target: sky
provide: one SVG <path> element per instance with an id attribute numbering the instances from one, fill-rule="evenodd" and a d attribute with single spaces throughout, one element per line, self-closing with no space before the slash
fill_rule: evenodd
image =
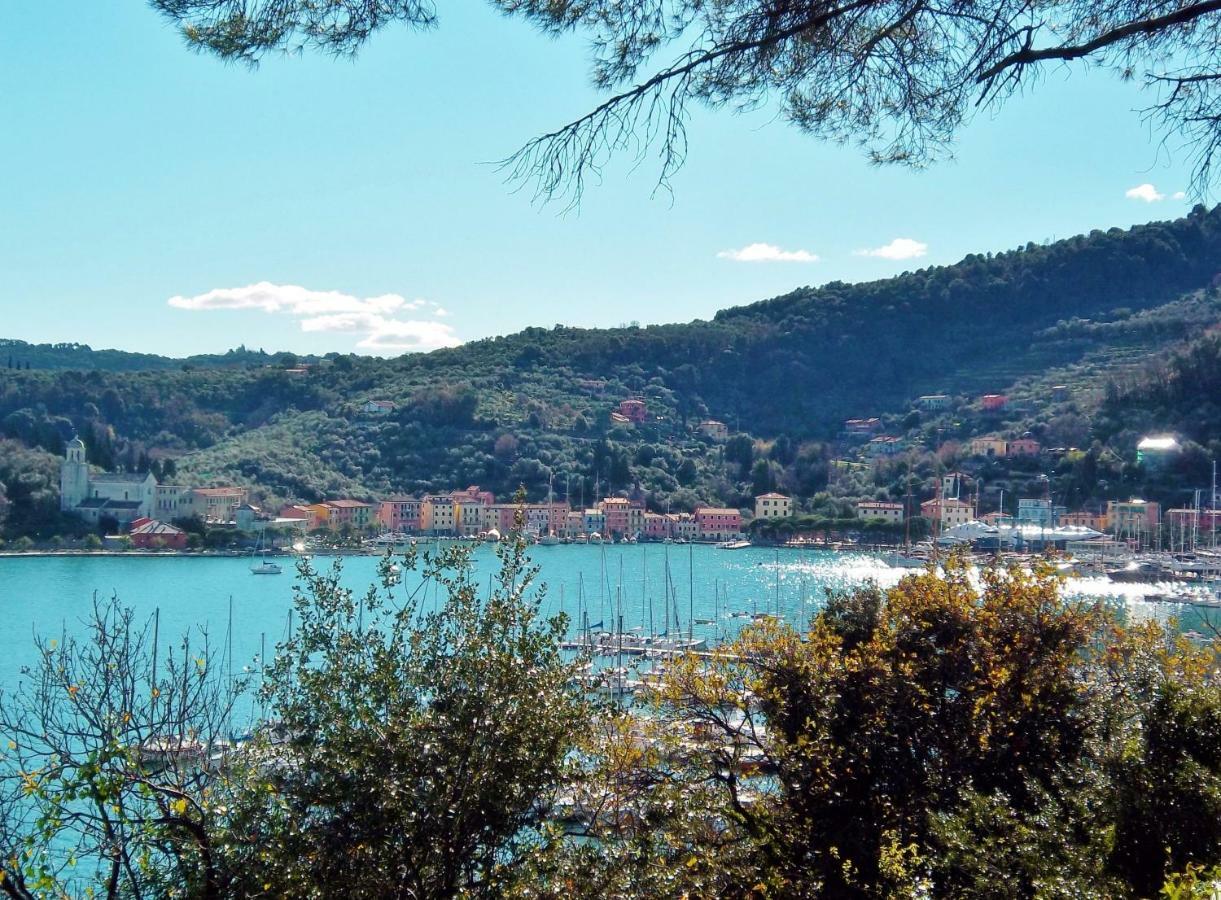
<path id="1" fill-rule="evenodd" d="M 862 281 L 1096 229 L 1177 217 L 1190 209 L 1188 155 L 1168 155 L 1136 111 L 1147 101 L 1135 86 L 1086 68 L 1050 69 L 1037 89 L 976 120 L 960 134 L 952 159 L 922 171 L 871 167 L 857 150 L 816 141 L 776 119 L 774 110 L 698 112 L 689 124 L 689 158 L 667 191 L 656 191 L 657 168 L 621 160 L 588 188 L 577 212 L 535 203 L 492 165 L 532 137 L 576 117 L 597 102 L 581 37 L 549 38 L 475 0 L 443 6 L 438 30 L 422 34 L 395 28 L 375 35 L 354 61 L 315 55 L 270 58 L 254 71 L 189 52 L 174 29 L 139 0 L 99 3 L 41 0 L 6 8 L 0 50 L 0 336 L 38 342 L 71 342 L 177 356 L 247 347 L 310 353 L 426 350 L 537 325 L 615 326 L 710 318 L 718 310 L 833 280 Z"/>

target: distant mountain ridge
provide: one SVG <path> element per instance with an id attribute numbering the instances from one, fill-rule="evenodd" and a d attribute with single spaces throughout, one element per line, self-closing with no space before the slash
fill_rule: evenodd
<path id="1" fill-rule="evenodd" d="M 750 469 L 727 468 L 718 451 L 692 438 L 691 427 L 703 417 L 720 418 L 735 432 L 800 444 L 832 440 L 847 417 L 880 416 L 898 434 L 921 425 L 911 403 L 920 394 L 949 393 L 965 399 L 991 392 L 1022 396 L 1025 413 L 987 426 L 1014 429 L 1038 421 L 1042 390 L 1052 382 L 1076 384 L 1073 415 L 1089 418 L 1087 397 L 1116 372 L 1138 370 L 1221 323 L 1221 209 L 1196 208 L 1186 217 L 992 254 L 971 254 L 955 265 L 932 267 L 875 282 L 805 288 L 689 323 L 606 329 L 534 328 L 449 349 L 385 359 L 329 354 L 306 372 L 291 370 L 297 357 L 245 350 L 183 360 L 68 345 L 0 344 L 0 428 L 5 435 L 54 451 L 74 430 L 92 437 L 98 458 L 128 464 L 147 456 L 175 456 L 191 478 L 265 485 L 278 497 L 436 489 L 479 483 L 504 494 L 523 483 L 535 494 L 545 491 L 548 471 L 578 479 L 583 493 L 629 489 L 689 501 L 695 494 L 737 503 Z M 611 425 L 609 412 L 629 394 L 646 398 L 649 424 L 632 429 Z M 961 418 L 936 423 L 931 436 L 968 438 L 976 424 Z M 3 368 L 7 347 L 43 354 L 30 371 Z M 363 408 L 373 398 L 396 404 L 393 415 L 370 417 Z M 793 479 L 805 489 L 818 484 L 814 465 Z"/>
<path id="2" fill-rule="evenodd" d="M 217 354 L 200 354 L 182 358 L 175 358 L 156 354 L 108 349 L 95 349 L 87 344 L 70 342 L 52 343 L 32 343 L 12 338 L 0 338 L 0 367 L 58 370 L 129 372 L 140 371 L 161 371 L 180 368 L 185 365 L 203 368 L 268 364 L 283 354 L 269 354 L 262 350 L 254 351 L 241 347 Z M 301 357 L 307 361 L 315 357 Z"/>

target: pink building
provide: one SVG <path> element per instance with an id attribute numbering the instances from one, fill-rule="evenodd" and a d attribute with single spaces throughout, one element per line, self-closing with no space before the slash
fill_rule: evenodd
<path id="1" fill-rule="evenodd" d="M 451 492 L 449 496 L 454 500 L 464 505 L 491 505 L 495 503 L 495 498 L 493 492 L 481 490 L 478 485 L 471 485 L 464 490 Z"/>
<path id="2" fill-rule="evenodd" d="M 738 535 L 741 531 L 741 515 L 739 510 L 726 508 L 699 507 L 695 510 L 694 517 L 700 539 L 721 541 L 730 539 Z"/>
<path id="3" fill-rule="evenodd" d="M 605 533 L 617 536 L 627 536 L 634 535 L 644 530 L 644 510 L 642 506 L 625 498 L 605 498 L 600 502 L 599 506 L 605 517 Z"/>
<path id="4" fill-rule="evenodd" d="M 1006 396 L 997 394 L 988 394 L 981 397 L 981 406 L 984 411 L 1000 411 L 1005 409 L 1008 401 Z"/>
<path id="5" fill-rule="evenodd" d="M 377 518 L 378 523 L 387 530 L 393 532 L 413 532 L 420 529 L 420 519 L 422 500 L 407 496 L 393 496 L 378 503 Z"/>
<path id="6" fill-rule="evenodd" d="M 1010 457 L 1029 456 L 1034 456 L 1038 455 L 1041 449 L 1041 444 L 1032 438 L 1028 437 L 1021 437 L 1007 442 L 1006 449 L 1006 455 Z"/>
<path id="7" fill-rule="evenodd" d="M 643 516 L 643 530 L 646 537 L 653 540 L 663 540 L 668 537 L 672 538 L 671 521 L 669 517 L 661 514 L 645 512 Z"/>

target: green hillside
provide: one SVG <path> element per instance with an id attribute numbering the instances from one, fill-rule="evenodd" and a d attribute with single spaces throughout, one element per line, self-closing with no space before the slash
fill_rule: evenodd
<path id="1" fill-rule="evenodd" d="M 293 358 L 243 350 L 181 361 L 61 345 L 40 356 L 23 344 L 35 365 L 0 369 L 0 433 L 24 446 L 59 453 L 66 438 L 79 431 L 97 465 L 142 468 L 172 457 L 181 477 L 204 483 L 234 480 L 254 486 L 269 500 L 438 489 L 477 483 L 503 494 L 522 484 L 537 498 L 554 474 L 557 493 L 578 502 L 609 490 L 635 491 L 658 508 L 686 509 L 703 500 L 745 504 L 753 491 L 777 486 L 806 498 L 826 489 L 834 440 L 847 416 L 881 416 L 888 429 L 931 446 L 990 430 L 1042 429 L 1048 440 L 1091 439 L 1092 418 L 1110 383 L 1130 381 L 1221 319 L 1221 300 L 1213 284 L 1221 267 L 1221 210 L 1198 207 L 1185 218 L 986 255 L 861 285 L 831 284 L 720 312 L 710 321 L 618 329 L 535 328 L 446 350 L 388 360 L 332 355 L 300 371 Z M 611 426 L 609 412 L 629 394 L 645 398 L 651 420 L 637 427 Z M 931 418 L 911 411 L 914 397 L 932 392 L 954 394 L 956 413 Z M 708 415 L 726 421 L 739 436 L 720 447 L 693 433 L 692 425 Z M 1003 417 L 979 417 L 972 412 L 975 394 L 1009 393 L 1016 401 Z M 855 486 L 861 493 L 893 494 L 892 472 Z M 397 411 L 383 418 L 360 411 L 369 398 L 394 401 Z M 1070 400 L 1048 398 L 1055 384 L 1070 385 Z"/>

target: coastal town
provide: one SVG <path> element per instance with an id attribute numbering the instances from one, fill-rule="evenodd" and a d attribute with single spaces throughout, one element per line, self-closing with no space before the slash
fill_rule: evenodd
<path id="1" fill-rule="evenodd" d="M 200 529 L 256 540 L 268 550 L 308 538 L 389 544 L 416 537 L 448 537 L 496 540 L 513 535 L 538 543 L 704 542 L 745 547 L 749 542 L 794 545 L 914 545 L 923 542 L 969 545 L 975 549 L 1035 552 L 1051 549 L 1095 556 L 1117 557 L 1144 550 L 1186 551 L 1215 546 L 1218 520 L 1215 492 L 1195 491 L 1192 505 L 1166 508 L 1158 501 L 1130 497 L 1073 509 L 1054 500 L 1044 476 L 1042 496 L 1005 495 L 1004 487 L 987 503 L 979 470 L 990 463 L 1013 462 L 1036 471 L 1080 450 L 1044 446 L 1029 432 L 1006 435 L 1002 432 L 979 434 L 954 446 L 965 470 L 941 471 L 930 488 L 896 497 L 851 498 L 851 514 L 830 521 L 803 515 L 804 498 L 772 490 L 755 494 L 752 507 L 700 504 L 680 513 L 656 508 L 639 492 L 624 492 L 574 506 L 569 498 L 555 499 L 550 484 L 546 500 L 527 502 L 524 496 L 500 497 L 478 485 L 413 495 L 341 496 L 273 504 L 255 501 L 249 486 L 230 484 L 187 485 L 174 478 L 159 481 L 154 472 L 99 472 L 87 462 L 87 445 L 78 437 L 67 443 L 60 475 L 60 509 L 102 532 L 106 539 L 140 549 L 182 550 L 197 542 Z M 838 467 L 870 468 L 910 456 L 914 449 L 910 436 L 887 432 L 880 417 L 846 419 L 840 437 Z M 1173 434 L 1149 434 L 1135 448 L 1137 463 L 1152 472 L 1167 469 L 1183 450 Z M 646 399 L 632 395 L 609 411 L 610 428 L 630 429 L 650 421 Z M 693 434 L 710 445 L 725 445 L 733 432 L 725 422 L 707 418 L 694 425 Z M 912 407 L 928 416 L 947 412 L 956 401 L 947 394 L 917 397 Z M 1005 412 L 1010 400 L 1002 394 L 985 394 L 973 400 L 977 409 L 993 415 Z M 361 408 L 368 417 L 393 415 L 395 402 L 370 398 Z M 1057 385 L 1052 394 L 1062 399 L 1066 389 Z"/>

